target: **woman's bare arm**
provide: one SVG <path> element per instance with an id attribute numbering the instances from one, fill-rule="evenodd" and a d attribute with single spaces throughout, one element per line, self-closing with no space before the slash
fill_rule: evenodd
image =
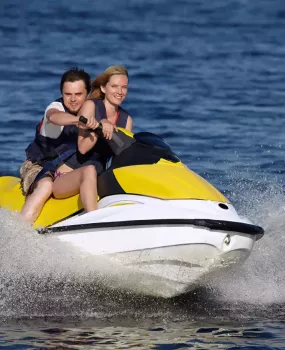
<path id="1" fill-rule="evenodd" d="M 128 115 L 127 124 L 126 122 L 126 127 L 125 129 L 131 132 L 132 132 L 133 126 L 133 121 L 131 117 L 129 116 Z"/>
<path id="2" fill-rule="evenodd" d="M 86 153 L 91 149 L 92 149 L 97 142 L 98 138 L 98 136 L 93 132 L 88 131 L 87 129 L 94 129 L 98 127 L 98 123 L 95 118 L 95 105 L 93 101 L 89 100 L 88 100 L 86 101 L 85 101 L 78 114 L 79 116 L 83 116 L 88 120 L 86 124 L 84 124 L 80 122 L 78 124 L 79 129 L 78 138 L 78 149 L 81 154 L 85 154 Z"/>

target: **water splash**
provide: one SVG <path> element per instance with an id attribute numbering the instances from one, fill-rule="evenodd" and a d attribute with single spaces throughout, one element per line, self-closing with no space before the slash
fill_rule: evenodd
<path id="1" fill-rule="evenodd" d="M 107 317 L 111 315 L 125 313 L 128 306 L 133 310 L 133 306 L 140 302 L 144 309 L 144 302 L 147 298 L 135 295 L 144 285 L 149 284 L 154 293 L 162 287 L 157 277 L 151 281 L 142 274 L 117 264 L 102 256 L 90 256 L 71 247 L 67 243 L 59 242 L 55 235 L 40 235 L 28 225 L 19 219 L 19 215 L 0 209 L 0 264 L 1 268 L 0 279 L 0 316 L 11 317 L 56 316 L 80 316 Z"/>
<path id="2" fill-rule="evenodd" d="M 218 288 L 217 298 L 220 300 L 225 300 L 232 303 L 237 303 L 258 305 L 279 304 L 285 302 L 285 271 L 284 267 L 285 261 L 285 198 L 283 186 L 275 182 L 274 179 L 269 180 L 264 177 L 248 181 L 240 178 L 236 173 L 231 175 L 235 178 L 235 187 L 232 198 L 238 198 L 237 205 L 240 213 L 248 217 L 256 224 L 262 226 L 265 230 L 265 234 L 263 238 L 255 244 L 252 254 L 242 267 L 236 270 L 232 270 L 229 274 L 213 282 Z"/>
<path id="3" fill-rule="evenodd" d="M 285 260 L 283 253 L 285 246 L 285 214 L 284 195 L 282 186 L 260 179 L 252 181 L 233 173 L 233 178 L 224 179 L 224 183 L 232 181 L 236 185 L 229 194 L 239 212 L 248 217 L 255 223 L 263 226 L 266 232 L 264 237 L 257 242 L 250 257 L 241 268 L 231 270 L 228 274 L 214 279 L 207 293 L 200 291 L 190 294 L 180 302 L 176 299 L 168 302 L 153 298 L 139 297 L 133 294 L 142 282 L 142 276 L 133 273 L 131 269 L 122 268 L 105 257 L 89 257 L 58 241 L 55 236 L 40 235 L 28 225 L 21 221 L 17 214 L 0 209 L 0 264 L 1 268 L 0 281 L 0 316 L 12 317 L 55 316 L 80 316 L 97 318 L 128 314 L 128 310 L 133 313 L 140 306 L 140 316 L 152 313 L 159 315 L 170 313 L 173 317 L 173 309 L 176 318 L 185 317 L 179 311 L 183 304 L 183 314 L 186 306 L 189 312 L 197 312 L 200 316 L 204 313 L 211 314 L 219 309 L 224 314 L 227 309 L 233 311 L 235 307 L 244 306 L 244 315 L 248 304 L 258 306 L 285 303 L 285 272 L 283 268 Z M 118 289 L 123 280 L 126 290 Z M 159 281 L 153 288 L 160 288 Z M 207 299 L 210 292 L 210 305 Z"/>

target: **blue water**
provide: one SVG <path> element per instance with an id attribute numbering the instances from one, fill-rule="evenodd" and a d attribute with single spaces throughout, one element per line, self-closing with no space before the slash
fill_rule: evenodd
<path id="1" fill-rule="evenodd" d="M 203 290 L 175 301 L 144 299 L 110 293 L 103 289 L 94 291 L 91 287 L 81 283 L 79 287 L 72 283 L 50 288 L 48 284 L 27 285 L 25 273 L 15 283 L 13 266 L 22 266 L 21 271 L 25 271 L 26 265 L 35 249 L 32 239 L 34 233 L 23 227 L 5 212 L 0 212 L 1 255 L 0 347 L 15 349 L 81 349 L 159 349 L 163 350 L 196 348 L 205 349 L 285 349 L 284 323 L 285 281 L 284 267 L 285 227 L 284 185 L 283 180 L 285 165 L 284 122 L 285 100 L 285 0 L 128 0 L 99 2 L 66 0 L 41 2 L 30 0 L 0 0 L 0 174 L 18 175 L 18 169 L 25 156 L 24 149 L 33 137 L 35 126 L 42 116 L 45 107 L 59 95 L 59 84 L 61 73 L 73 66 L 81 66 L 94 77 L 110 65 L 123 64 L 129 69 L 130 81 L 128 97 L 124 105 L 133 117 L 136 131 L 150 130 L 163 136 L 187 165 L 209 180 L 229 197 L 241 213 L 266 229 L 266 236 L 257 243 L 251 257 L 239 271 L 223 278 L 208 290 Z M 54 256 L 52 251 L 46 260 L 40 260 L 39 269 Z M 10 251 L 14 259 L 9 260 Z"/>

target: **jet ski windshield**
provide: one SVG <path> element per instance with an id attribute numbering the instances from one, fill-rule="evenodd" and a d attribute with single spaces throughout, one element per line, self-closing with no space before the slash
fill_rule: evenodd
<path id="1" fill-rule="evenodd" d="M 154 134 L 147 132 L 141 132 L 134 135 L 135 142 L 130 145 L 120 154 L 113 157 L 112 165 L 111 168 L 116 168 L 133 165 L 152 164 L 157 163 L 160 159 L 164 159 L 176 163 L 180 161 L 180 160 L 177 156 L 171 149 L 170 145 L 165 142 L 162 138 Z"/>
<path id="2" fill-rule="evenodd" d="M 162 148 L 169 150 L 171 150 L 171 148 L 169 144 L 165 142 L 165 140 L 159 136 L 155 134 L 148 132 L 141 132 L 136 134 L 135 133 L 134 137 L 137 142 L 154 146 Z"/>

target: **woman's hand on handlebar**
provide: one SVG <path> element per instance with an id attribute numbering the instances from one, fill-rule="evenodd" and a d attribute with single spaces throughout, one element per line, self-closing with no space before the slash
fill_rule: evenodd
<path id="1" fill-rule="evenodd" d="M 101 120 L 102 128 L 102 132 L 104 136 L 107 140 L 111 140 L 114 130 L 117 132 L 118 131 L 116 126 L 111 123 L 111 122 L 106 119 L 102 119 L 104 120 Z"/>

